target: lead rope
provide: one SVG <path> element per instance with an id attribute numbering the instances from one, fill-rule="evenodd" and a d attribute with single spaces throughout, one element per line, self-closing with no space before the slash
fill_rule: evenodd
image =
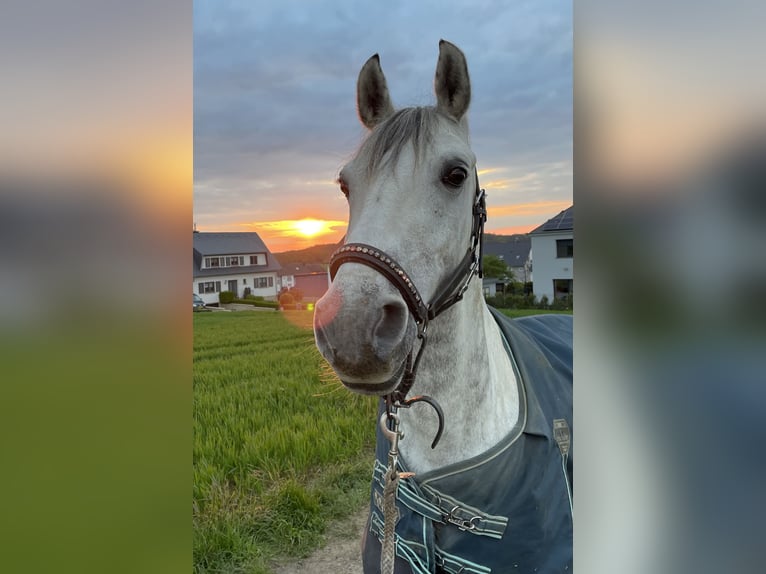
<path id="1" fill-rule="evenodd" d="M 404 435 L 399 429 L 399 417 L 394 413 L 383 413 L 380 418 L 380 426 L 382 431 L 391 444 L 388 454 L 388 463 L 384 479 L 383 501 L 384 527 L 384 535 L 381 548 L 380 563 L 380 574 L 393 574 L 396 557 L 396 539 L 395 528 L 399 518 L 399 514 L 396 504 L 396 497 L 400 478 L 414 477 L 414 473 L 398 471 L 398 442 Z M 393 429 L 388 428 L 389 419 L 393 424 Z"/>

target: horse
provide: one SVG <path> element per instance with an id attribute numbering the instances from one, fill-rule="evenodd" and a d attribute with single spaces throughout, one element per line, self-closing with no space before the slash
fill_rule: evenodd
<path id="1" fill-rule="evenodd" d="M 510 321 L 485 303 L 481 281 L 481 250 L 486 209 L 485 194 L 479 184 L 476 157 L 470 146 L 467 113 L 472 93 L 465 55 L 457 46 L 441 39 L 434 83 L 436 105 L 394 109 L 377 53 L 362 66 L 357 83 L 358 116 L 369 132 L 352 159 L 339 172 L 338 183 L 350 206 L 346 239 L 330 258 L 331 287 L 315 305 L 314 329 L 317 348 L 346 388 L 356 393 L 381 396 L 369 515 L 362 544 L 364 574 L 416 573 L 563 572 L 572 569 L 572 316 L 540 315 Z"/>

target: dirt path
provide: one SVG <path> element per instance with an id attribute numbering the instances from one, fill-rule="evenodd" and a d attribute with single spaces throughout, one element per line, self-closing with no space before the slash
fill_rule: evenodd
<path id="1" fill-rule="evenodd" d="M 325 573 L 340 574 L 362 574 L 361 555 L 361 539 L 368 512 L 368 507 L 366 504 L 362 509 L 343 522 L 329 526 L 327 534 L 327 543 L 308 557 L 294 562 L 274 565 L 273 570 L 275 574 L 321 574 Z"/>

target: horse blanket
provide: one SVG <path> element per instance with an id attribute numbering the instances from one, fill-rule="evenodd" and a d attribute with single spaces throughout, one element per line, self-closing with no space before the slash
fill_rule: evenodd
<path id="1" fill-rule="evenodd" d="M 572 571 L 572 518 L 566 480 L 572 485 L 572 449 L 565 460 L 556 441 L 553 421 L 563 419 L 572 430 L 572 315 L 539 315 L 512 320 L 490 308 L 503 334 L 519 386 L 520 408 L 518 422 L 506 438 L 485 453 L 468 460 L 400 481 L 396 503 L 399 514 L 396 530 L 396 574 L 484 574 L 559 573 Z M 388 442 L 379 428 L 372 485 L 371 510 L 363 541 L 364 574 L 379 574 L 380 552 L 383 535 L 382 499 Z M 407 462 L 400 457 L 399 471 L 407 471 Z"/>

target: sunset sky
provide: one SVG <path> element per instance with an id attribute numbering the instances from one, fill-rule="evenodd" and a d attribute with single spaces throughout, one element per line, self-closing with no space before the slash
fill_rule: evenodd
<path id="1" fill-rule="evenodd" d="M 194 3 L 194 221 L 199 231 L 257 231 L 273 252 L 338 241 L 345 231 L 347 205 L 335 182 L 338 171 L 358 147 L 366 132 L 357 119 L 355 86 L 359 69 L 371 55 L 378 52 L 395 107 L 434 104 L 433 78 L 441 37 L 454 43 L 466 53 L 473 90 L 469 119 L 482 187 L 487 190 L 489 214 L 486 230 L 497 233 L 527 232 L 572 204 L 572 16 L 571 1 L 394 1 L 370 3 L 344 0 L 327 3 L 280 0 L 240 2 L 201 0 Z"/>

